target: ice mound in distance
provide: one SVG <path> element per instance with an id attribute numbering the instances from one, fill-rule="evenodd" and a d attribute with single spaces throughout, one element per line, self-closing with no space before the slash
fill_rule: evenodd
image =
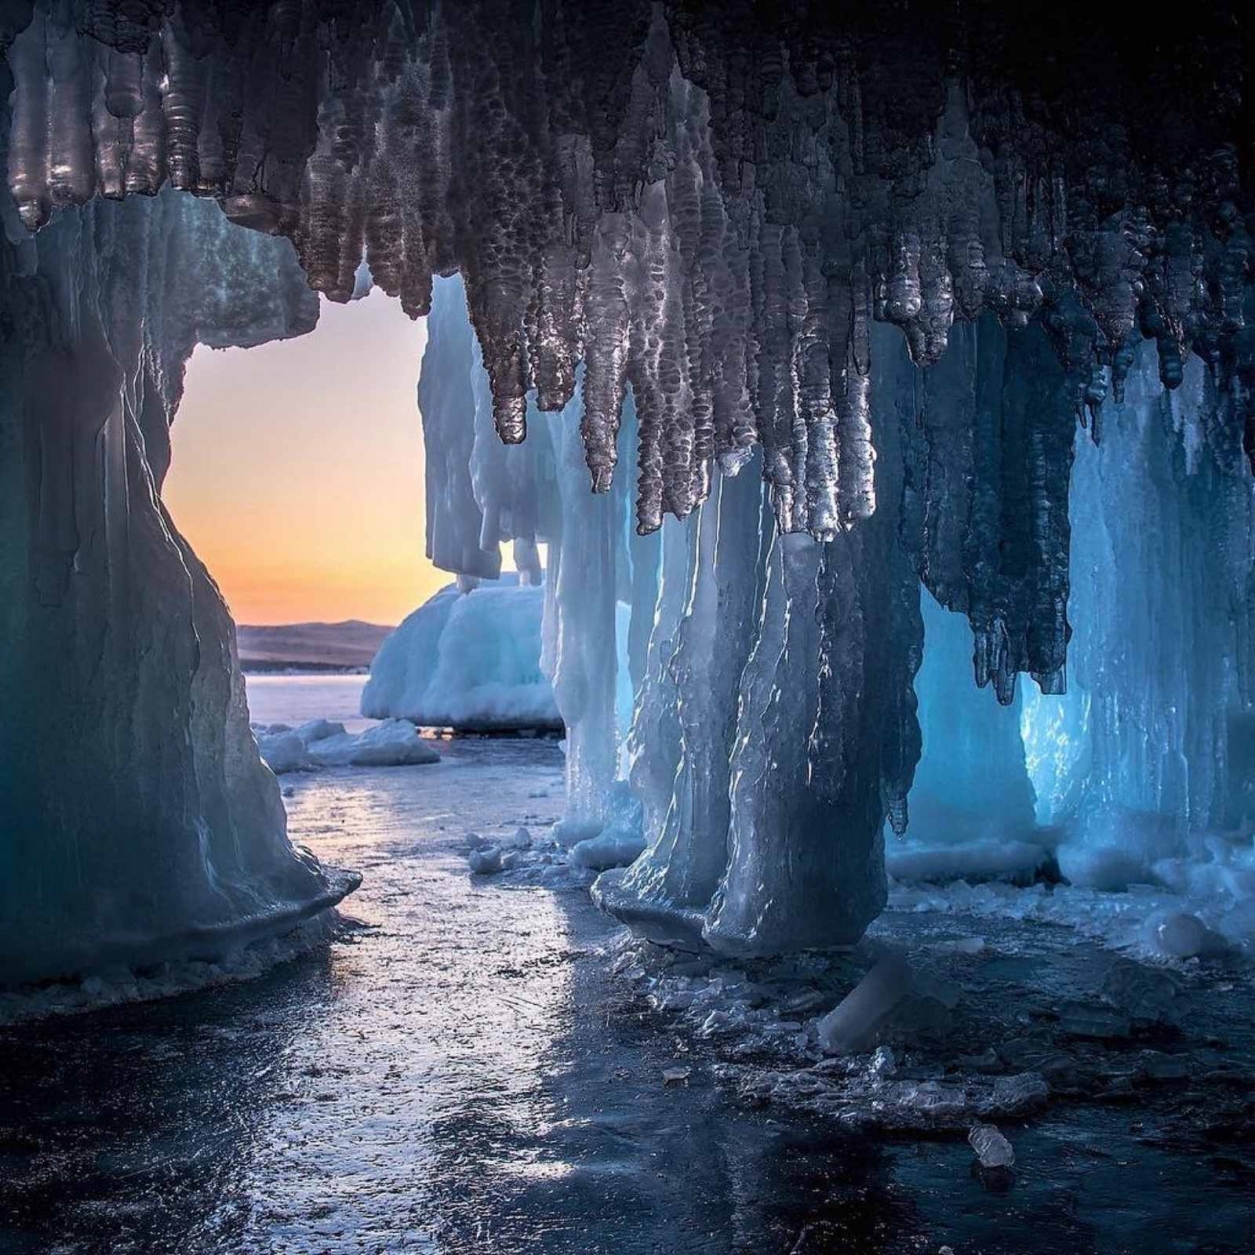
<path id="1" fill-rule="evenodd" d="M 387 720 L 358 734 L 347 733 L 342 723 L 318 719 L 293 728 L 280 724 L 255 730 L 261 757 L 276 775 L 332 767 L 380 767 L 403 766 L 436 762 L 441 757 L 430 743 L 421 738 L 413 724 L 401 719 Z"/>
<path id="2" fill-rule="evenodd" d="M 401 718 L 426 727 L 449 727 L 462 731 L 561 730 L 562 724 L 550 685 L 540 669 L 543 586 L 519 585 L 517 573 L 506 573 L 498 580 L 461 593 L 454 584 L 442 589 L 408 617 L 384 641 L 375 658 L 361 698 L 361 714 L 371 718 Z"/>

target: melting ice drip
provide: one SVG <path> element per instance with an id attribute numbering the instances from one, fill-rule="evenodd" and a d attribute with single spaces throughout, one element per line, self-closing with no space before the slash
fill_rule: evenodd
<path id="1" fill-rule="evenodd" d="M 12 888 L 16 902 L 38 884 L 36 937 L 111 885 L 157 881 L 109 900 L 122 921 L 132 897 L 168 901 L 171 924 L 241 913 L 213 859 L 294 865 L 268 785 L 264 836 L 248 835 L 255 755 L 235 729 L 238 682 L 221 605 L 156 502 L 183 361 L 194 342 L 250 343 L 299 330 L 311 310 L 293 254 L 279 241 L 229 232 L 212 208 L 93 201 L 174 186 L 218 201 L 232 221 L 290 239 L 311 286 L 340 301 L 354 294 L 361 264 L 414 315 L 430 309 L 434 275 L 461 271 L 472 328 L 432 330 L 464 364 L 445 399 L 471 394 L 474 422 L 443 418 L 436 375 L 426 386 L 428 439 L 441 455 L 427 541 L 437 562 L 464 576 L 492 575 L 500 542 L 550 540 L 545 658 L 569 733 L 572 816 L 604 813 L 619 762 L 613 718 L 616 604 L 632 605 L 629 659 L 638 694 L 629 773 L 655 846 L 625 886 L 638 900 L 698 910 L 707 937 L 734 950 L 827 944 L 855 937 L 883 901 L 882 817 L 900 829 L 919 741 L 911 682 L 921 647 L 917 581 L 972 622 L 977 680 L 1011 703 L 1020 671 L 1061 690 L 1068 634 L 1069 480 L 1077 415 L 1098 422 L 1122 393 L 1144 337 L 1155 341 L 1162 384 L 1177 387 L 1194 353 L 1207 378 L 1195 453 L 1242 489 L 1252 376 L 1239 20 L 1219 6 L 1197 16 L 1174 58 L 1097 6 L 1058 33 L 1002 25 L 989 5 L 947 5 L 936 23 L 909 9 L 857 4 L 772 30 L 704 4 L 456 5 L 192 2 L 149 8 L 106 2 L 7 6 L 0 15 L 9 189 L 1 263 L 6 495 L 6 696 L 27 710 L 34 678 L 55 674 L 63 709 L 95 749 L 78 777 L 46 779 L 56 726 L 40 753 L 13 743 L 6 812 L 49 873 Z M 24 234 L 78 204 L 34 243 Z M 1057 52 L 1025 64 L 1025 43 Z M 700 512 L 687 530 L 659 526 Z"/>

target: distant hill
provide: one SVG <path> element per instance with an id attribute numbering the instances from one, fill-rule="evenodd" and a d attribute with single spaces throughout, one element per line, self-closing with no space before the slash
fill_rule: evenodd
<path id="1" fill-rule="evenodd" d="M 241 666 L 244 671 L 279 671 L 291 669 L 323 671 L 347 671 L 367 668 L 383 640 L 392 631 L 390 627 L 353 620 L 337 623 L 308 623 L 269 626 L 237 625 L 237 637 Z"/>

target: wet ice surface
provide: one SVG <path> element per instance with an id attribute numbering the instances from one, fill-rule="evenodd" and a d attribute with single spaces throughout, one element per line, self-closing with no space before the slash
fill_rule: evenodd
<path id="1" fill-rule="evenodd" d="M 906 945 L 914 969 L 940 966 L 962 987 L 946 1052 L 1005 1051 L 991 1069 L 1046 1068 L 1060 1091 L 1042 1112 L 993 1120 L 1015 1149 L 1014 1177 L 980 1176 L 965 1131 L 893 1134 L 849 1124 L 800 1095 L 764 1095 L 763 1088 L 812 1067 L 804 1051 L 694 1029 L 681 1008 L 651 1008 L 643 979 L 611 967 L 632 952 L 582 892 L 469 877 L 464 831 L 540 830 L 559 813 L 561 754 L 548 742 L 446 742 L 443 762 L 418 768 L 335 770 L 293 780 L 291 831 L 329 861 L 362 869 L 366 880 L 348 904 L 349 925 L 337 942 L 253 981 L 171 999 L 14 1027 L 0 1032 L 0 1252 L 746 1252 L 1009 1252 L 1243 1251 L 1254 1197 L 1249 1077 L 1252 992 L 1242 973 L 1178 976 L 1191 997 L 1187 1030 L 1139 1028 L 1123 1038 L 1095 1039 L 1097 995 L 1116 957 L 1057 927 L 981 921 L 978 927 L 950 915 L 890 915 L 877 928 L 877 943 Z M 1072 1096 L 1041 1057 L 1068 1055 L 1080 1080 Z M 889 1081 L 929 1062 L 898 1046 Z"/>
<path id="2" fill-rule="evenodd" d="M 314 675 L 248 674 L 246 680 L 250 719 L 253 723 L 265 725 L 284 723 L 295 726 L 315 719 L 323 719 L 343 723 L 348 733 L 362 732 L 377 721 L 360 716 L 360 698 L 368 676 L 351 674 Z"/>

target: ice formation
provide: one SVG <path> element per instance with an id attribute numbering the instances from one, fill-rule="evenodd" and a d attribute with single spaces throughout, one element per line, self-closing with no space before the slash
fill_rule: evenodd
<path id="1" fill-rule="evenodd" d="M 400 0 L 53 4 L 39 0 L 0 8 L 8 187 L 1 328 L 9 475 L 9 705 L 26 710 L 36 675 L 98 752 L 49 777 L 56 716 L 32 714 L 33 741 L 8 747 L 10 812 L 30 845 L 88 851 L 51 879 L 69 912 L 78 886 L 128 883 L 117 849 L 159 845 L 171 880 L 186 861 L 224 920 L 249 910 L 230 873 L 206 875 L 221 834 L 260 825 L 225 848 L 302 901 L 322 893 L 318 873 L 291 859 L 271 785 L 247 740 L 225 618 L 210 584 L 155 505 L 182 356 L 194 341 L 248 343 L 297 330 L 313 310 L 285 237 L 314 289 L 346 301 L 371 281 L 432 321 L 419 391 L 426 445 L 428 553 L 466 587 L 498 575 L 504 542 L 528 572 L 548 545 L 540 660 L 567 735 L 567 837 L 589 841 L 638 823 L 643 858 L 598 882 L 604 905 L 653 935 L 746 956 L 852 944 L 886 900 L 884 828 L 895 842 L 916 810 L 912 849 L 971 860 L 992 841 L 1049 849 L 1083 887 L 1144 879 L 1224 906 L 1202 926 L 1235 936 L 1255 901 L 1250 834 L 1251 405 L 1249 111 L 1241 87 L 1250 44 L 1237 6 L 1204 6 L 1171 34 L 1099 6 L 1012 20 L 989 4 L 800 6 L 767 23 L 757 6 L 627 2 L 419 5 Z M 98 797 L 128 792 L 108 837 Z M 97 898 L 126 916 L 131 890 Z"/>
<path id="2" fill-rule="evenodd" d="M 327 874 L 287 841 L 278 784 L 260 762 L 249 726 L 232 625 L 216 587 L 174 527 L 157 494 L 169 460 L 168 426 L 180 396 L 184 365 L 195 344 L 248 345 L 310 330 L 318 311 L 287 242 L 234 228 L 214 207 L 170 191 L 155 199 L 101 200 L 63 215 L 39 237 L 29 238 L 4 204 L 9 241 L 0 246 L 2 441 L 4 641 L 0 686 L 8 713 L 0 739 L 3 885 L 0 889 L 0 976 L 7 981 L 50 977 L 104 965 L 213 958 L 336 901 L 353 882 Z"/>
<path id="3" fill-rule="evenodd" d="M 441 760 L 437 749 L 419 736 L 413 723 L 405 719 L 386 719 L 358 733 L 347 733 L 342 723 L 318 719 L 296 726 L 274 725 L 256 730 L 258 746 L 262 759 L 276 775 L 332 767 L 397 767 L 432 763 Z"/>
<path id="4" fill-rule="evenodd" d="M 410 616 L 386 639 L 372 662 L 370 678 L 362 692 L 362 714 L 372 718 L 402 718 L 424 727 L 448 727 L 463 731 L 561 730 L 562 725 L 550 684 L 540 670 L 541 626 L 544 592 L 541 586 L 520 583 L 518 574 L 507 572 L 497 582 L 462 591 L 455 583 L 441 590 Z"/>

